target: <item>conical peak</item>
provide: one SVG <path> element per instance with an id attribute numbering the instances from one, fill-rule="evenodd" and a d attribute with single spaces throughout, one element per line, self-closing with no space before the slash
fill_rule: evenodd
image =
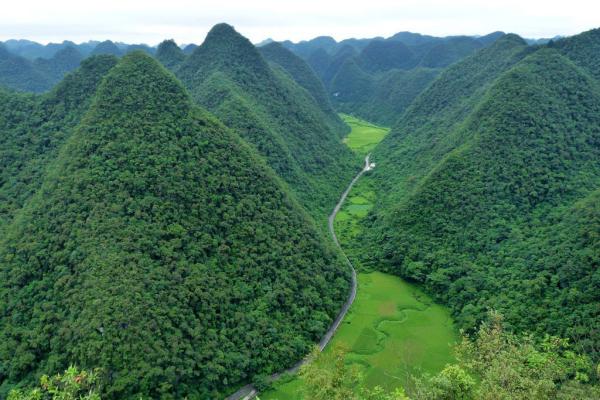
<path id="1" fill-rule="evenodd" d="M 63 57 L 76 57 L 81 58 L 83 57 L 78 49 L 71 45 L 69 45 L 64 48 L 58 51 L 54 56 L 54 58 Z"/>
<path id="2" fill-rule="evenodd" d="M 199 70 L 203 70 L 202 76 L 206 73 L 216 70 L 237 74 L 242 70 L 253 70 L 253 73 L 259 75 L 269 74 L 269 69 L 267 64 L 256 47 L 246 38 L 237 32 L 232 26 L 223 23 L 214 26 L 210 31 L 202 45 L 196 49 L 188 59 L 180 72 L 182 75 L 191 74 L 197 74 Z"/>
<path id="3" fill-rule="evenodd" d="M 119 56 L 123 53 L 121 51 L 116 44 L 109 40 L 100 43 L 96 45 L 96 47 L 92 50 L 92 54 L 110 54 Z"/>
<path id="4" fill-rule="evenodd" d="M 164 41 L 160 43 L 157 49 L 157 55 L 161 50 L 172 49 L 176 49 L 174 48 L 181 50 L 174 40 L 172 39 L 167 39 L 169 40 L 164 40 Z"/>
<path id="5" fill-rule="evenodd" d="M 280 52 L 281 51 L 290 52 L 291 54 L 291 51 L 287 49 L 278 42 L 273 41 L 261 47 L 261 49 L 265 49 L 269 51 L 276 51 Z"/>
<path id="6" fill-rule="evenodd" d="M 160 43 L 156 52 L 156 58 L 163 63 L 166 67 L 171 67 L 184 59 L 185 59 L 185 55 L 181 49 L 174 40 L 170 39 L 171 40 L 166 40 Z"/>
<path id="7" fill-rule="evenodd" d="M 229 35 L 234 36 L 238 36 L 242 37 L 235 29 L 234 27 L 226 23 L 220 23 L 213 26 L 207 35 L 207 41 L 210 37 L 217 36 L 225 36 Z"/>
<path id="8" fill-rule="evenodd" d="M 207 48 L 218 47 L 222 47 L 226 46 L 228 50 L 243 49 L 254 49 L 254 45 L 246 38 L 235 30 L 234 27 L 225 23 L 221 23 L 216 25 L 209 31 L 203 44 L 201 47 Z"/>
<path id="9" fill-rule="evenodd" d="M 508 33 L 499 38 L 499 39 L 493 44 L 498 46 L 503 45 L 510 44 L 514 45 L 521 46 L 527 45 L 526 41 L 518 35 L 513 33 Z"/>
<path id="10" fill-rule="evenodd" d="M 137 113 L 147 113 L 150 118 L 154 114 L 167 112 L 179 115 L 188 111 L 190 107 L 189 98 L 184 88 L 174 76 L 164 68 L 152 57 L 139 50 L 125 55 L 119 62 L 106 76 L 96 95 L 96 110 L 104 115 L 111 113 L 116 115 L 131 116 L 132 121 Z"/>
<path id="11" fill-rule="evenodd" d="M 284 47 L 281 43 L 277 42 L 272 42 L 268 44 L 259 48 L 260 52 L 264 55 L 266 55 L 266 58 L 269 59 L 269 57 L 274 58 L 280 60 L 284 59 L 288 61 L 293 60 L 301 60 L 301 58 L 299 57 L 290 50 Z"/>

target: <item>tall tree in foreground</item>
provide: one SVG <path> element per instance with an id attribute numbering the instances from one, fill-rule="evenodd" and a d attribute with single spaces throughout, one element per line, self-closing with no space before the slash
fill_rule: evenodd
<path id="1" fill-rule="evenodd" d="M 530 335 L 515 335 L 506 331 L 502 316 L 491 311 L 486 322 L 482 323 L 473 337 L 464 336 L 462 342 L 455 347 L 458 363 L 446 366 L 438 375 L 418 378 L 413 376 L 413 384 L 408 387 L 408 398 L 401 388 L 389 393 L 378 387 L 370 390 L 364 387 L 360 374 L 346 358 L 346 353 L 342 347 L 331 348 L 320 355 L 316 350 L 309 358 L 312 362 L 302 367 L 301 375 L 306 388 L 304 398 L 312 400 L 339 399 L 366 400 L 420 400 L 592 400 L 600 397 L 600 386 L 592 383 L 600 379 L 588 357 L 574 352 L 566 339 L 548 336 L 539 341 Z"/>
<path id="2" fill-rule="evenodd" d="M 99 371 L 94 371 L 90 372 L 78 369 L 71 365 L 64 373 L 49 377 L 46 375 L 41 376 L 39 387 L 31 390 L 12 390 L 8 395 L 7 400 L 100 400 L 99 390 L 100 376 Z"/>

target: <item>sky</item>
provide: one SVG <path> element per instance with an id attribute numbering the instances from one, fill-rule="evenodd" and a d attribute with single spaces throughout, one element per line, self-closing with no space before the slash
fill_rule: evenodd
<path id="1" fill-rule="evenodd" d="M 600 26 L 600 1 L 594 0 L 531 1 L 523 0 L 458 0 L 452 1 L 430 0 L 302 0 L 298 1 L 278 0 L 144 0 L 4 0 L 0 17 L 0 40 L 15 39 L 28 39 L 44 43 L 68 40 L 79 42 L 90 40 L 110 40 L 154 45 L 165 39 L 173 38 L 180 44 L 202 42 L 206 34 L 215 23 L 224 22 L 234 25 L 239 32 L 256 43 L 268 38 L 298 41 L 324 35 L 337 39 L 388 36 L 400 31 L 409 31 L 439 36 L 463 34 L 480 35 L 499 30 L 516 33 L 526 38 L 536 38 L 571 35 Z"/>

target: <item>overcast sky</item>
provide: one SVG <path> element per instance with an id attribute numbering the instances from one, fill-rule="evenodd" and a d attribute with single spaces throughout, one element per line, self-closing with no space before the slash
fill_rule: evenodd
<path id="1" fill-rule="evenodd" d="M 498 30 L 517 33 L 522 36 L 534 38 L 573 34 L 600 26 L 600 1 L 594 0 L 531 1 L 525 0 L 458 0 L 452 1 L 430 0 L 302 0 L 298 1 L 276 0 L 145 0 L 4 0 L 0 17 L 0 40 L 19 38 L 34 40 L 44 43 L 61 41 L 65 39 L 81 42 L 91 39 L 156 44 L 166 38 L 173 38 L 179 43 L 201 42 L 212 25 L 221 22 L 231 23 L 241 33 L 255 42 L 268 38 L 299 41 L 321 35 L 329 35 L 339 40 L 351 37 L 389 36 L 399 31 L 410 31 L 434 35 L 483 34 Z"/>

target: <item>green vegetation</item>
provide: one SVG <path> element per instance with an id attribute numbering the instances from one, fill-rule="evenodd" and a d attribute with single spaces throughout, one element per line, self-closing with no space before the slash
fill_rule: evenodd
<path id="1" fill-rule="evenodd" d="M 448 311 L 439 305 L 433 304 L 429 298 L 414 286 L 396 277 L 378 272 L 359 274 L 359 288 L 355 302 L 325 353 L 339 345 L 347 348 L 346 362 L 356 367 L 362 376 L 361 386 L 367 389 L 374 389 L 377 385 L 390 391 L 399 386 L 406 387 L 410 385 L 412 375 L 433 374 L 440 372 L 445 365 L 452 362 L 451 346 L 457 339 Z M 304 384 L 300 378 L 289 381 L 277 382 L 273 391 L 262 394 L 260 399 L 299 400 L 306 398 L 302 392 Z"/>
<path id="2" fill-rule="evenodd" d="M 4 398 L 11 389 L 32 386 L 42 374 L 56 374 L 72 363 L 87 369 L 98 368 L 105 372 L 101 395 L 106 398 L 214 398 L 257 375 L 279 371 L 307 353 L 311 345 L 321 337 L 346 298 L 349 286 L 349 271 L 307 215 L 289 195 L 271 169 L 240 138 L 194 104 L 176 78 L 146 54 L 137 52 L 124 56 L 102 80 L 87 111 L 37 178 L 41 181 L 4 230 L 0 246 L 0 396 Z M 78 116 L 70 113 L 69 122 Z"/>
<path id="3" fill-rule="evenodd" d="M 116 58 L 109 56 L 96 56 L 83 61 L 80 69 L 69 75 L 48 94 L 36 96 L 8 92 L 0 90 L 0 123 L 3 127 L 0 139 L 0 219 L 0 233 L 10 223 L 18 211 L 33 195 L 41 186 L 47 165 L 56 157 L 61 147 L 68 139 L 90 105 L 93 97 L 102 78 L 117 62 Z"/>
<path id="4" fill-rule="evenodd" d="M 71 365 L 63 374 L 58 374 L 52 377 L 45 375 L 41 377 L 39 387 L 30 391 L 14 390 L 9 393 L 7 400 L 100 400 L 98 385 L 99 385 L 100 377 L 99 371 L 88 372 L 83 370 L 81 371 Z"/>
<path id="5" fill-rule="evenodd" d="M 286 71 L 296 83 L 308 91 L 325 114 L 329 123 L 333 126 L 340 132 L 345 132 L 346 128 L 335 112 L 329 100 L 329 97 L 322 83 L 306 62 L 287 49 L 277 42 L 273 42 L 259 48 L 260 52 L 266 60 L 273 64 L 278 65 Z"/>
<path id="6" fill-rule="evenodd" d="M 347 137 L 344 139 L 344 143 L 353 151 L 364 156 L 371 152 L 375 147 L 385 136 L 389 132 L 389 128 L 381 127 L 350 115 L 342 114 L 340 115 L 344 122 L 350 126 L 351 130 Z"/>
<path id="7" fill-rule="evenodd" d="M 155 61 L 149 46 L 104 43 L 38 45 L 27 41 L 10 43 L 24 54 L 48 54 L 48 58 L 24 58 L 0 44 L 0 306 L 0 397 L 14 400 L 152 398 L 220 398 L 251 381 L 269 399 L 420 400 L 523 399 L 592 400 L 598 399 L 600 246 L 600 29 L 534 47 L 515 35 L 497 32 L 484 37 L 437 38 L 403 32 L 386 39 L 352 39 L 339 43 L 325 36 L 298 45 L 272 43 L 258 49 L 226 23 L 213 28 L 202 45 L 180 49 L 173 40 L 160 43 Z M 360 273 L 357 298 L 329 347 L 321 355 L 314 349 L 298 377 L 284 376 L 270 392 L 270 374 L 284 369 L 306 354 L 331 323 L 348 293 L 351 278 L 343 259 L 320 229 L 337 197 L 361 166 L 361 158 L 371 152 L 378 167 L 361 177 L 334 222 L 341 244 Z M 394 126 L 390 131 L 359 118 Z M 458 345 L 455 325 L 465 333 Z"/>
<path id="8" fill-rule="evenodd" d="M 255 47 L 229 25 L 219 24 L 210 31 L 204 43 L 191 54 L 176 72 L 198 103 L 206 107 L 263 155 L 269 164 L 287 183 L 294 194 L 318 221 L 323 221 L 345 186 L 360 167 L 360 162 L 341 142 L 340 124 L 332 126 L 319 104 L 307 90 L 297 84 L 282 68 L 272 69 Z"/>
<path id="9" fill-rule="evenodd" d="M 388 126 L 394 125 L 399 118 L 415 99 L 437 76 L 442 69 L 424 68 L 418 67 L 407 71 L 401 70 L 393 70 L 377 75 L 372 83 L 371 96 L 359 97 L 346 102 L 342 98 L 337 98 L 336 106 L 342 111 L 347 110 L 358 115 L 363 116 L 367 119 Z"/>
<path id="10" fill-rule="evenodd" d="M 397 41 L 373 40 L 361 51 L 357 62 L 366 72 L 374 72 L 387 71 L 393 69 L 408 69 L 414 66 L 414 53 L 404 43 Z"/>
<path id="11" fill-rule="evenodd" d="M 119 57 L 123 55 L 123 52 L 116 44 L 109 40 L 107 40 L 100 43 L 92 50 L 91 55 L 111 55 Z"/>
<path id="12" fill-rule="evenodd" d="M 399 386 L 408 386 L 411 375 L 436 374 L 448 363 L 453 361 L 451 346 L 457 339 L 448 311 L 433 302 L 416 287 L 396 277 L 378 272 L 358 274 L 358 293 L 350 311 L 325 352 L 324 358 L 336 356 L 338 345 L 346 348 L 347 354 L 344 362 L 354 366 L 362 377 L 360 386 L 366 391 L 380 387 L 390 391 Z M 369 182 L 362 178 L 353 189 L 347 201 L 336 217 L 335 228 L 344 250 L 360 240 L 359 223 L 367 214 L 373 204 L 375 192 L 369 188 Z M 346 144 L 358 152 L 365 152 L 365 143 L 372 147 L 383 138 L 387 130 L 344 114 L 343 119 L 351 124 L 352 131 Z M 303 393 L 307 376 L 297 379 L 284 379 L 277 382 L 274 390 L 261 395 L 261 399 L 293 399 L 314 398 L 312 393 Z M 357 392 L 352 384 L 350 392 Z M 352 250 L 347 253 L 354 259 Z M 330 363 L 324 362 L 325 367 Z"/>
<path id="13" fill-rule="evenodd" d="M 341 346 L 323 354 L 315 352 L 311 355 L 312 362 L 302 367 L 301 372 L 305 385 L 303 391 L 310 400 L 342 399 L 347 400 L 529 400 L 594 400 L 600 396 L 600 386 L 585 384 L 596 375 L 588 358 L 574 353 L 566 340 L 555 337 L 547 336 L 537 345 L 531 336 L 517 336 L 505 331 L 501 316 L 491 311 L 489 321 L 482 324 L 473 338 L 465 337 L 455 348 L 457 363 L 447 365 L 440 373 L 419 378 L 413 377 L 407 390 L 400 386 L 390 392 L 381 387 L 367 390 L 362 387 L 364 378 L 358 370 L 347 363 L 348 355 Z"/>
<path id="14" fill-rule="evenodd" d="M 338 111 L 351 113 L 381 124 L 388 125 L 393 125 L 406 109 L 419 94 L 426 89 L 439 73 L 440 69 L 420 68 L 415 68 L 408 70 L 392 70 L 372 76 L 367 75 L 350 59 L 340 70 L 331 84 L 331 90 L 334 94 L 334 102 Z"/>
<path id="15" fill-rule="evenodd" d="M 432 46 L 423 46 L 423 50 L 427 49 L 423 55 L 419 62 L 419 66 L 429 68 L 441 68 L 446 67 L 472 54 L 477 50 L 481 49 L 484 45 L 482 42 L 475 38 L 464 36 L 459 36 L 450 38 Z"/>
<path id="16" fill-rule="evenodd" d="M 352 39 L 337 43 L 332 40 L 314 40 L 294 45 L 288 42 L 283 43 L 306 60 L 322 80 L 337 111 L 355 115 L 382 125 L 392 126 L 412 102 L 434 80 L 441 70 L 456 62 L 493 43 L 505 34 L 498 32 L 479 38 L 460 36 L 441 38 L 403 32 L 386 39 L 377 38 L 360 40 Z"/>
<path id="17" fill-rule="evenodd" d="M 31 61 L 19 56 L 13 54 L 8 51 L 4 45 L 0 43 L 0 86 L 22 91 L 39 92 L 47 90 L 50 86 L 49 78 L 45 76 L 43 72 L 39 71 Z"/>
<path id="18" fill-rule="evenodd" d="M 156 59 L 164 65 L 168 70 L 173 70 L 180 66 L 186 57 L 180 47 L 176 44 L 174 40 L 165 40 L 159 44 L 158 48 L 156 52 Z"/>
<path id="19" fill-rule="evenodd" d="M 49 80 L 49 84 L 52 86 L 63 79 L 65 75 L 79 67 L 84 56 L 73 46 L 68 46 L 55 53 L 53 57 L 49 59 L 45 59 L 39 58 L 34 60 L 34 64 L 38 70 L 40 70 Z"/>
<path id="20" fill-rule="evenodd" d="M 61 80 L 67 73 L 77 68 L 80 64 L 83 58 L 82 54 L 73 46 L 67 46 L 57 52 L 49 59 L 39 58 L 32 61 L 20 56 L 10 53 L 3 44 L 0 43 L 0 86 L 21 91 L 34 92 L 43 92 L 48 90 Z"/>
<path id="21" fill-rule="evenodd" d="M 600 83 L 554 48 L 528 47 L 516 35 L 506 35 L 494 44 L 444 71 L 430 87 L 420 95 L 374 152 L 378 165 L 371 175 L 378 201 L 362 227 L 371 247 L 380 251 L 373 260 L 364 250 L 362 263 L 376 267 L 387 265 L 386 270 L 420 283 L 438 299 L 449 305 L 459 326 L 470 331 L 476 328 L 491 306 L 505 315 L 507 327 L 517 332 L 534 332 L 540 339 L 546 333 L 571 338 L 578 352 L 587 353 L 597 360 L 600 337 L 597 330 L 599 295 L 598 288 L 598 267 L 600 251 L 598 192 L 600 183 Z M 571 48 L 575 48 L 575 37 L 569 39 Z M 581 36 L 587 42 L 589 34 Z"/>

